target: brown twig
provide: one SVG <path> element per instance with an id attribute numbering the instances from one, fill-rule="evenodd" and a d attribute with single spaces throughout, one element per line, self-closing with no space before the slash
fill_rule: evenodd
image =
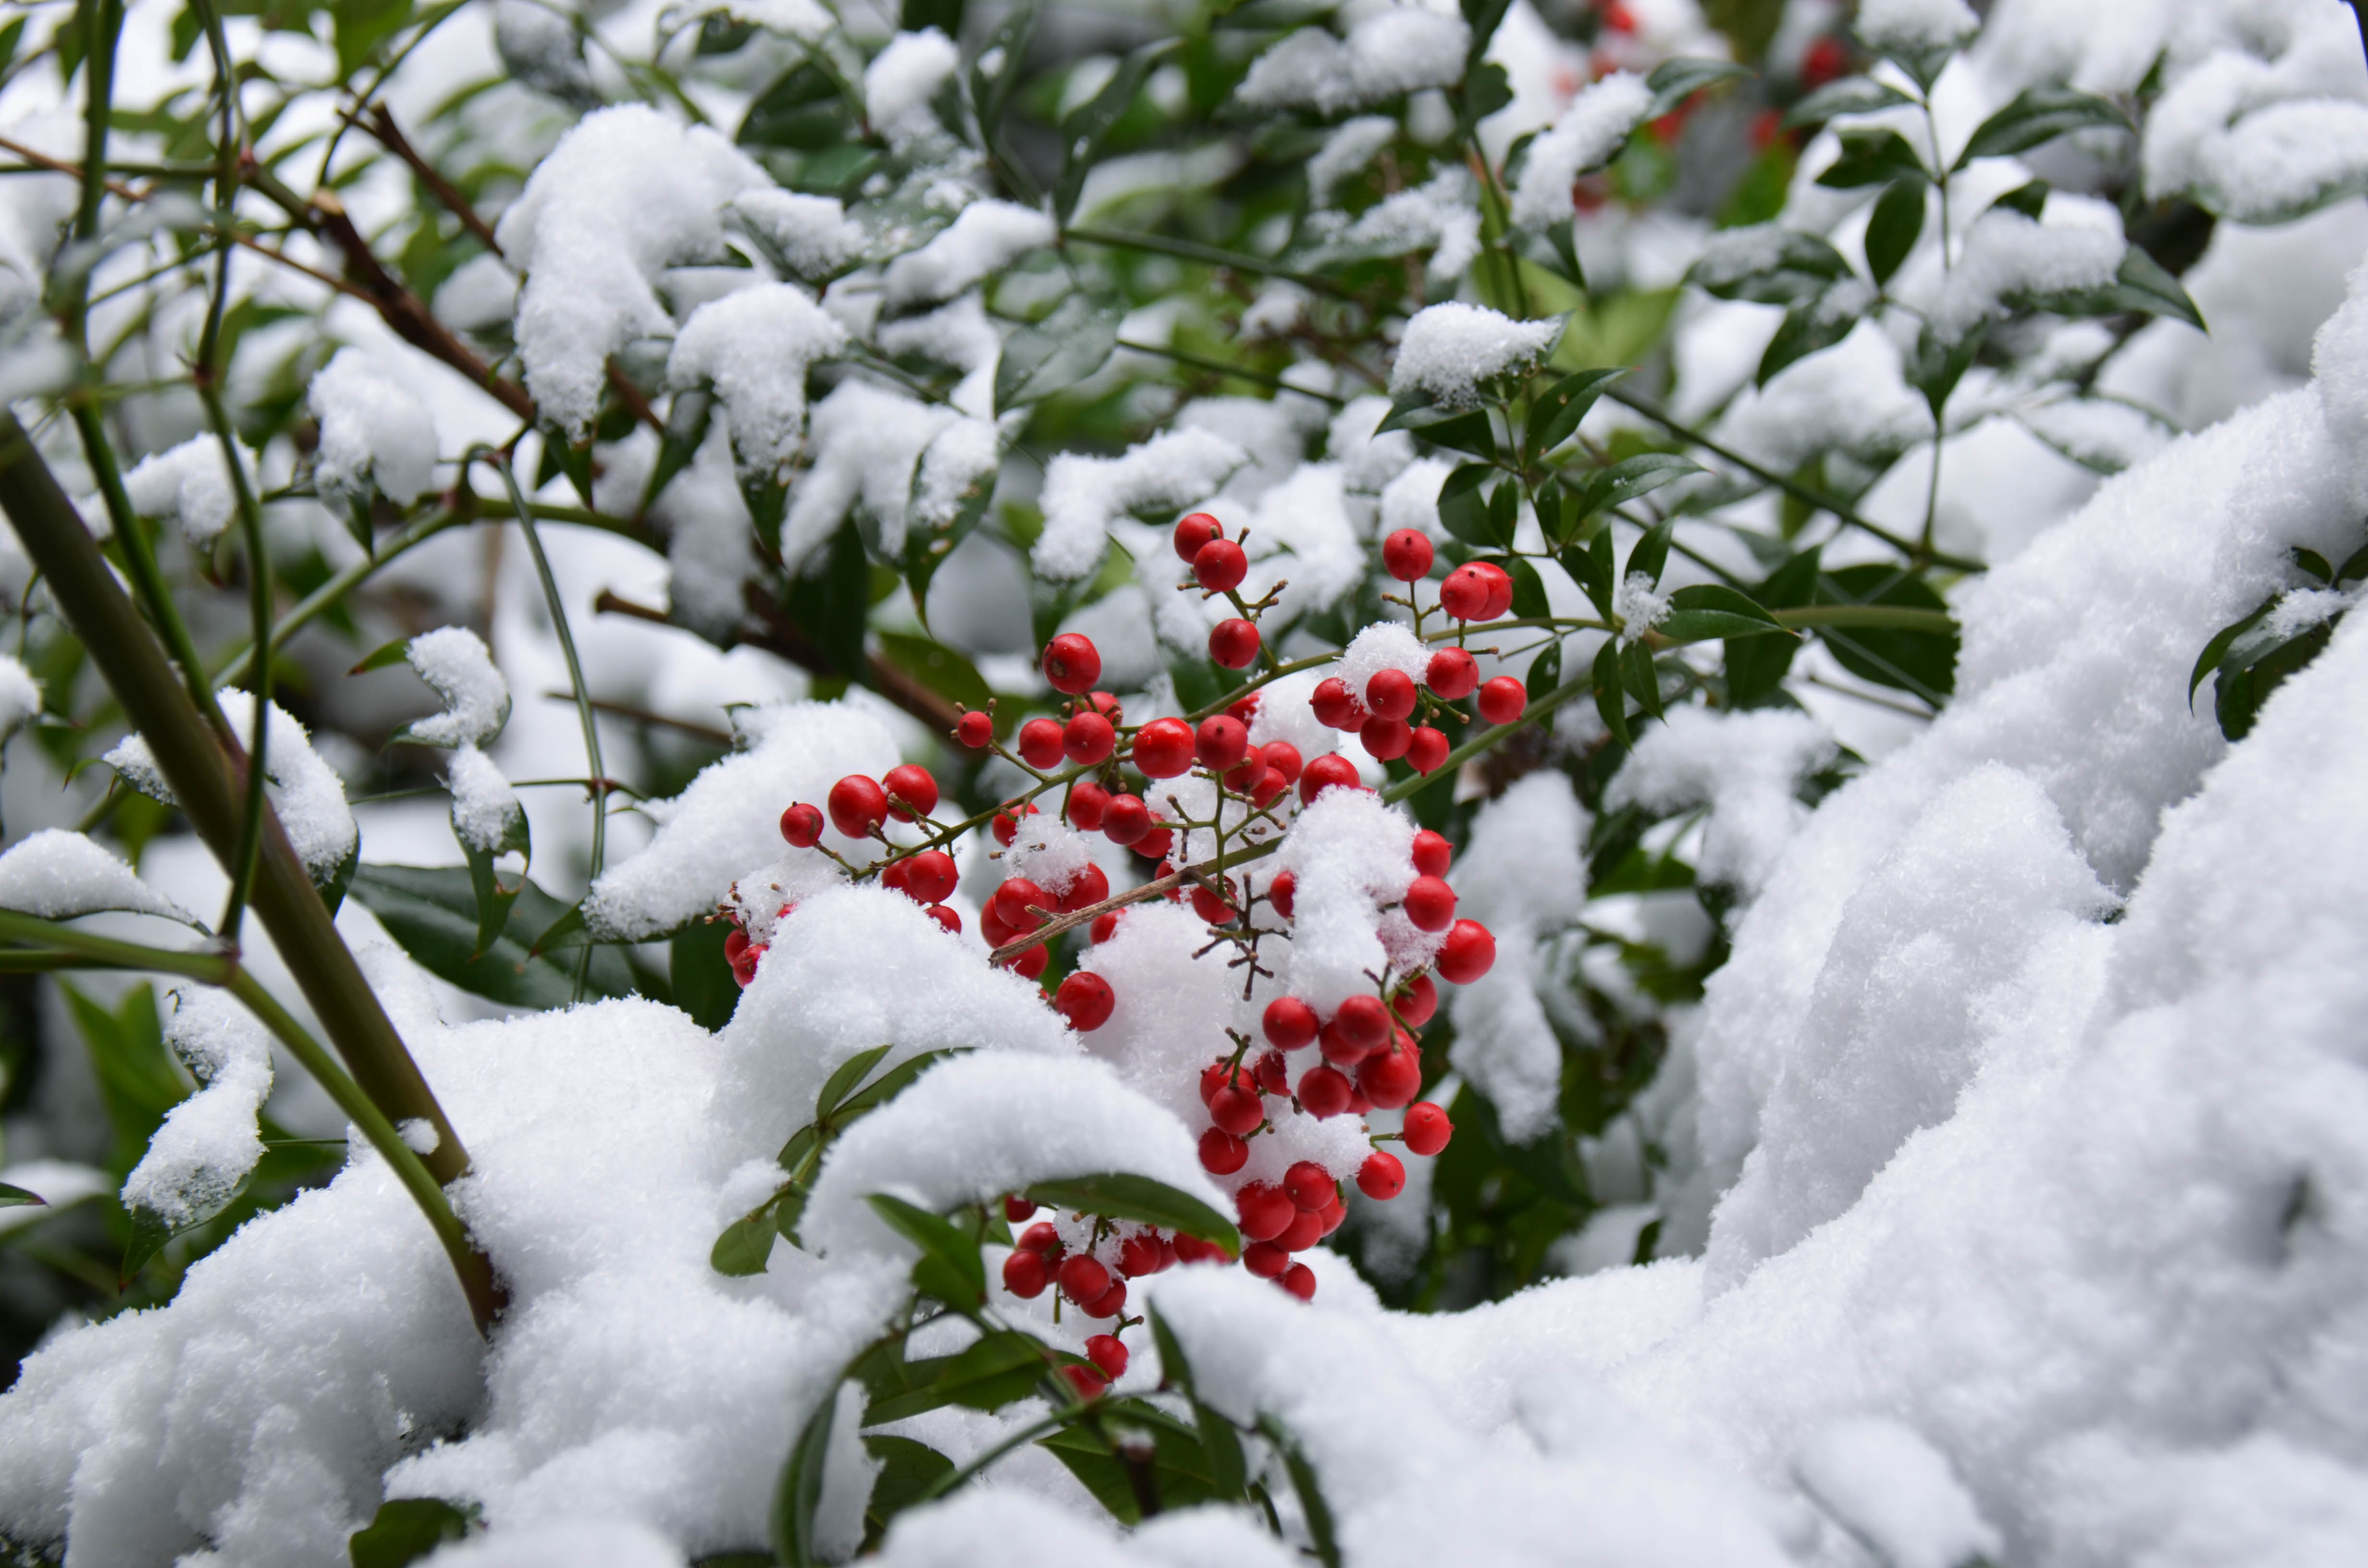
<path id="1" fill-rule="evenodd" d="M 1228 854 L 1222 862 L 1215 858 L 1190 866 L 1076 911 L 1057 916 L 1043 926 L 992 951 L 989 961 L 999 964 L 1040 943 L 1047 942 L 1106 914 L 1179 888 L 1190 879 L 1206 884 L 1208 876 L 1269 856 L 1280 847 L 1283 840 L 1277 838 Z"/>
<path id="2" fill-rule="evenodd" d="M 415 175 L 487 250 L 499 258 L 505 255 L 491 228 L 476 212 L 466 196 L 416 150 L 401 131 L 383 100 L 370 104 L 366 117 L 348 109 L 343 116 L 348 123 L 360 125 L 413 171 Z"/>
<path id="3" fill-rule="evenodd" d="M 612 358 L 607 363 L 607 376 L 612 389 L 632 415 L 655 431 L 663 438 L 666 433 L 666 423 L 657 416 L 643 392 Z"/>
<path id="4" fill-rule="evenodd" d="M 672 729 L 712 744 L 729 748 L 735 738 L 727 732 L 639 708 L 595 698 L 588 699 L 591 707 L 598 710 L 641 723 Z M 574 702 L 573 692 L 563 690 L 547 690 L 541 695 L 548 699 Z"/>

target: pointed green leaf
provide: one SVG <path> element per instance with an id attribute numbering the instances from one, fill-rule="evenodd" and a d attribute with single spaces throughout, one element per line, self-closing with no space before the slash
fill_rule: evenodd
<path id="1" fill-rule="evenodd" d="M 1776 633 L 1793 636 L 1758 603 L 1735 588 L 1711 584 L 1679 588 L 1669 597 L 1671 613 L 1653 630 L 1673 642 L 1689 642 Z"/>
<path id="2" fill-rule="evenodd" d="M 1823 290 L 1829 284 L 1853 276 L 1848 263 L 1829 243 L 1818 236 L 1790 229 L 1755 230 L 1749 245 L 1728 253 L 1714 248 L 1690 269 L 1687 279 L 1718 298 L 1764 303 L 1788 304 Z"/>
<path id="3" fill-rule="evenodd" d="M 1695 92 L 1718 82 L 1752 76 L 1750 70 L 1727 61 L 1681 57 L 1666 61 L 1652 71 L 1645 84 L 1655 96 L 1644 119 L 1651 120 L 1670 113 Z"/>
<path id="4" fill-rule="evenodd" d="M 727 1226 L 711 1248 L 711 1267 L 718 1273 L 733 1277 L 746 1277 L 765 1272 L 775 1239 L 779 1233 L 775 1212 L 778 1193 Z"/>
<path id="5" fill-rule="evenodd" d="M 814 1540 L 816 1521 L 822 1500 L 826 1455 L 837 1406 L 837 1386 L 825 1391 L 801 1429 L 799 1437 L 784 1464 L 777 1483 L 771 1522 L 771 1541 L 777 1560 L 790 1568 L 818 1568 Z"/>
<path id="6" fill-rule="evenodd" d="M 1543 581 L 1535 568 L 1527 559 L 1510 556 L 1499 563 L 1513 580 L 1514 591 L 1510 608 L 1513 615 L 1523 619 L 1543 618 L 1552 615 L 1552 610 Z"/>
<path id="7" fill-rule="evenodd" d="M 1572 437 L 1590 408 L 1612 381 L 1628 373 L 1624 367 L 1583 370 L 1563 380 L 1536 400 L 1529 417 L 1529 449 L 1533 457 L 1547 454 Z"/>
<path id="8" fill-rule="evenodd" d="M 1535 656 L 1527 673 L 1523 687 L 1531 702 L 1536 702 L 1558 687 L 1561 681 L 1562 644 L 1557 641 L 1550 644 Z"/>
<path id="9" fill-rule="evenodd" d="M 1668 520 L 1656 525 L 1642 535 L 1631 551 L 1622 579 L 1642 573 L 1656 588 L 1664 572 L 1675 525 L 1674 520 Z"/>
<path id="10" fill-rule="evenodd" d="M 1817 177 L 1816 184 L 1829 188 L 1856 188 L 1889 183 L 1903 177 L 1929 180 L 1930 176 L 1914 148 L 1897 131 L 1885 128 L 1843 127 L 1836 132 L 1842 145 L 1836 162 Z"/>
<path id="11" fill-rule="evenodd" d="M 857 1052 L 834 1070 L 819 1091 L 815 1104 L 816 1122 L 828 1121 L 841 1102 L 894 1047 L 889 1042 Z"/>
<path id="12" fill-rule="evenodd" d="M 1614 463 L 1588 476 L 1579 494 L 1581 506 L 1588 512 L 1603 511 L 1627 504 L 1687 475 L 1704 472 L 1700 465 L 1679 454 L 1649 452 Z"/>
<path id="13" fill-rule="evenodd" d="M 865 1427 L 877 1427 L 950 1404 L 991 1411 L 1034 1394 L 1054 1361 L 1066 1359 L 1025 1333 L 1007 1329 L 985 1335 L 955 1356 L 907 1362 L 905 1389 L 872 1402 L 863 1416 Z"/>
<path id="14" fill-rule="evenodd" d="M 1269 1415 L 1260 1415 L 1258 1428 L 1281 1458 L 1298 1499 L 1310 1539 L 1310 1550 L 1324 1568 L 1339 1568 L 1341 1559 L 1331 1511 L 1315 1471 L 1293 1437 L 1279 1419 Z"/>
<path id="15" fill-rule="evenodd" d="M 1592 669 L 1593 692 L 1598 710 L 1611 735 L 1624 746 L 1632 744 L 1626 716 L 1626 700 L 1620 674 L 1620 646 L 1616 638 L 1606 638 L 1600 646 Z"/>
<path id="16" fill-rule="evenodd" d="M 1155 1179 L 1132 1173 L 1107 1173 L 1031 1183 L 1025 1195 L 1032 1202 L 1122 1220 L 1129 1220 L 1190 1234 L 1222 1246 L 1229 1257 L 1238 1256 L 1242 1243 L 1238 1232 L 1230 1221 L 1202 1201 Z"/>
<path id="17" fill-rule="evenodd" d="M 1053 215 L 1056 222 L 1065 228 L 1106 135 L 1138 98 L 1150 72 L 1182 44 L 1183 40 L 1170 37 L 1131 51 L 1092 98 L 1065 116 L 1060 125 L 1064 163 L 1053 187 Z"/>
<path id="18" fill-rule="evenodd" d="M 2011 156 L 2078 130 L 2101 128 L 2132 131 L 2126 116 L 2106 100 L 2065 85 L 2044 85 L 2028 88 L 1979 125 L 1952 167 L 1959 170 L 1977 157 Z"/>
<path id="19" fill-rule="evenodd" d="M 350 676 L 356 676 L 404 662 L 411 637 L 405 636 L 397 638 L 378 647 L 358 663 L 347 673 Z"/>
<path id="20" fill-rule="evenodd" d="M 1833 82 L 1806 95 L 1791 108 L 1782 122 L 1786 129 L 1821 123 L 1849 115 L 1864 114 L 1914 103 L 1907 96 L 1866 76 L 1853 76 Z"/>
<path id="21" fill-rule="evenodd" d="M 943 1048 L 918 1054 L 900 1063 L 838 1106 L 836 1119 L 841 1127 L 894 1098 L 938 1062 L 967 1051 L 968 1048 Z"/>
<path id="22" fill-rule="evenodd" d="M 1497 472 L 1486 463 L 1473 462 L 1463 464 L 1451 472 L 1440 490 L 1437 507 L 1441 522 L 1451 535 L 1470 544 L 1486 546 L 1494 543 L 1485 485 Z"/>
<path id="23" fill-rule="evenodd" d="M 915 1284 L 926 1294 L 958 1311 L 973 1313 L 985 1300 L 985 1276 L 977 1243 L 943 1218 L 887 1194 L 871 1194 L 866 1200 L 890 1227 L 918 1248 L 921 1254 L 913 1269 Z"/>
<path id="24" fill-rule="evenodd" d="M 549 940 L 555 927 L 570 922 L 581 946 L 581 917 L 526 880 L 499 936 L 489 946 L 479 946 L 477 896 L 467 867 L 362 866 L 355 873 L 351 894 L 376 915 L 396 943 L 431 972 L 469 992 L 508 1006 L 541 1009 L 564 1006 L 574 998 L 579 954 L 572 950 L 532 952 L 538 930 Z M 614 945 L 594 946 L 587 978 L 589 994 L 623 996 L 634 990 L 632 971 Z"/>
<path id="25" fill-rule="evenodd" d="M 932 1489 L 957 1469 L 952 1460 L 918 1440 L 895 1435 L 871 1434 L 861 1439 L 868 1453 L 882 1463 L 865 1510 L 871 1532 L 882 1532 L 899 1515 L 932 1493 Z"/>
<path id="26" fill-rule="evenodd" d="M 29 1206 L 47 1206 L 45 1199 L 26 1189 L 6 1183 L 0 1183 L 0 1208 Z"/>
<path id="27" fill-rule="evenodd" d="M 1006 340 L 996 375 L 996 407 L 999 412 L 1039 401 L 1093 375 L 1109 358 L 1117 342 L 1121 312 L 1115 305 L 1099 304 L 1081 294 L 1072 294 L 1042 322 L 1015 329 Z"/>
<path id="28" fill-rule="evenodd" d="M 430 1554 L 442 1545 L 464 1539 L 477 1513 L 473 1506 L 465 1509 L 437 1498 L 401 1498 L 381 1503 L 369 1525 L 348 1536 L 348 1556 L 353 1568 L 402 1568 Z"/>
<path id="29" fill-rule="evenodd" d="M 1870 272 L 1879 287 L 1886 283 L 1907 257 L 1923 231 L 1926 220 L 1927 187 L 1922 180 L 1906 179 L 1895 181 L 1876 204 L 1871 216 L 1863 242 Z"/>
<path id="30" fill-rule="evenodd" d="M 1853 279 L 1837 283 L 1818 294 L 1799 300 L 1791 306 L 1761 358 L 1754 384 L 1761 386 L 1792 363 L 1840 342 L 1857 324 L 1862 307 L 1873 301 Z"/>

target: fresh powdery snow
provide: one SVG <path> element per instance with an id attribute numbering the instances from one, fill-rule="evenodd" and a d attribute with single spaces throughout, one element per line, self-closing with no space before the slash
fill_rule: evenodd
<path id="1" fill-rule="evenodd" d="M 1326 115 L 1391 98 L 1420 88 L 1450 86 L 1461 79 L 1471 38 L 1463 19 L 1416 5 L 1384 5 L 1365 12 L 1343 40 L 1317 27 L 1301 28 L 1269 49 L 1255 62 L 1235 94 L 1240 102 L 1256 108 L 1311 107 Z"/>
<path id="2" fill-rule="evenodd" d="M 172 1107 L 120 1193 L 126 1207 L 144 1210 L 176 1232 L 211 1216 L 231 1199 L 265 1153 L 256 1119 L 271 1087 L 273 1074 L 269 1038 L 260 1024 L 225 993 L 192 986 L 175 993 L 175 1008 L 165 1040 L 201 1085 L 198 1092 Z"/>
<path id="3" fill-rule="evenodd" d="M 0 736 L 10 734 L 42 711 L 43 685 L 14 656 L 0 654 Z"/>
<path id="4" fill-rule="evenodd" d="M 744 289 L 700 305 L 683 325 L 667 359 L 667 381 L 677 389 L 710 383 L 723 406 L 739 461 L 751 474 L 778 478 L 801 450 L 805 434 L 807 370 L 815 361 L 843 352 L 848 341 L 844 328 L 823 311 L 804 290 L 791 283 L 769 283 Z"/>
<path id="5" fill-rule="evenodd" d="M 359 835 L 340 778 L 312 746 L 306 728 L 275 701 L 268 705 L 265 776 L 277 788 L 274 808 L 292 846 L 316 881 L 330 878 L 357 849 Z M 143 736 L 134 731 L 101 758 L 135 790 L 170 804 L 175 798 Z M 217 692 L 217 701 L 233 733 L 245 746 L 253 744 L 254 697 L 237 687 L 225 686 Z"/>
<path id="6" fill-rule="evenodd" d="M 1044 527 L 1031 551 L 1030 562 L 1043 575 L 1064 580 L 1087 575 L 1101 559 L 1110 524 L 1138 507 L 1176 507 L 1207 498 L 1231 473 L 1248 460 L 1249 454 L 1233 442 L 1208 430 L 1165 431 L 1112 460 L 1064 451 L 1047 464 L 1042 497 Z"/>
<path id="7" fill-rule="evenodd" d="M 1878 51 L 1913 57 L 1962 42 L 1980 28 L 1979 18 L 1964 0 L 1861 0 L 1853 27 L 1861 40 Z"/>
<path id="8" fill-rule="evenodd" d="M 933 303 L 953 298 L 1030 250 L 1051 244 L 1056 233 L 1051 218 L 1039 210 L 1007 201 L 990 200 L 968 204 L 952 223 L 919 248 L 897 256 L 885 270 L 885 296 L 892 308 Z"/>
<path id="9" fill-rule="evenodd" d="M 1523 228 L 1541 229 L 1572 218 L 1572 187 L 1578 176 L 1607 165 L 1651 108 L 1653 95 L 1643 77 L 1622 70 L 1586 86 L 1552 127 L 1531 142 L 1512 199 L 1513 220 Z"/>
<path id="10" fill-rule="evenodd" d="M 46 828 L 28 835 L 0 855 L 0 908 L 56 921 L 104 911 L 127 911 L 188 922 L 193 918 L 176 903 L 144 884 L 131 867 L 80 833 Z"/>
<path id="11" fill-rule="evenodd" d="M 414 722 L 408 728 L 409 738 L 427 745 L 450 746 L 489 744 L 504 728 L 510 712 L 510 691 L 481 637 L 465 628 L 448 626 L 412 638 L 404 650 L 408 664 L 445 703 L 445 711 Z"/>
<path id="12" fill-rule="evenodd" d="M 1554 349 L 1565 328 L 1562 319 L 1518 322 L 1485 306 L 1451 302 L 1429 307 L 1416 314 L 1408 324 L 1393 365 L 1389 385 L 1393 398 L 1419 393 L 1448 408 L 1477 407 L 1481 382 L 1533 365 Z"/>
<path id="13" fill-rule="evenodd" d="M 438 452 L 435 426 L 427 406 L 390 378 L 385 368 L 363 351 L 349 347 L 342 349 L 311 381 L 306 397 L 321 428 L 313 470 L 316 487 L 326 496 L 364 498 L 371 482 L 390 500 L 407 506 L 432 487 Z"/>
<path id="14" fill-rule="evenodd" d="M 192 437 L 170 449 L 144 459 L 122 476 L 131 506 L 142 516 L 176 520 L 192 548 L 203 550 L 218 540 L 236 515 L 237 500 L 221 441 L 211 433 Z M 256 457 L 238 444 L 239 459 L 252 486 Z"/>

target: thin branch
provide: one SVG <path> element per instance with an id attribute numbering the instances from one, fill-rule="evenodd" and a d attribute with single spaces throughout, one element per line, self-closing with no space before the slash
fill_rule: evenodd
<path id="1" fill-rule="evenodd" d="M 342 117 L 350 123 L 359 123 L 407 166 L 431 192 L 490 253 L 499 258 L 505 254 L 491 227 L 484 221 L 463 193 L 421 155 L 404 135 L 383 99 L 371 102 L 366 114 L 359 116 L 349 109 Z"/>
<path id="2" fill-rule="evenodd" d="M 999 964 L 1035 946 L 1055 938 L 1104 915 L 1182 887 L 1189 881 L 1214 888 L 1208 879 L 1241 865 L 1266 858 L 1281 847 L 1282 840 L 1276 838 L 1188 867 L 1075 912 L 1060 915 L 1042 926 L 992 951 L 989 961 Z"/>
<path id="3" fill-rule="evenodd" d="M 643 724 L 670 729 L 709 744 L 728 748 L 734 744 L 734 737 L 728 732 L 625 704 L 592 698 L 589 704 L 594 710 Z M 575 701 L 574 693 L 564 691 L 545 691 L 542 695 L 547 700 Z M 612 782 L 604 781 L 605 788 L 616 788 Z"/>

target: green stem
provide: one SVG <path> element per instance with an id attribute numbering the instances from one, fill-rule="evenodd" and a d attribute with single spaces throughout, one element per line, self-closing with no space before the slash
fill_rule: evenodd
<path id="1" fill-rule="evenodd" d="M 1496 745 L 1525 724 L 1535 722 L 1575 696 L 1592 692 L 1592 672 L 1566 682 L 1528 705 L 1521 717 L 1511 723 L 1488 727 L 1451 751 L 1437 769 L 1429 774 L 1400 780 L 1382 790 L 1382 800 L 1395 804 L 1436 781 L 1441 776 L 1452 777 L 1464 761 Z"/>
<path id="2" fill-rule="evenodd" d="M 1345 406 L 1348 400 L 1331 394 L 1291 384 L 1280 377 L 1235 366 L 1224 361 L 1172 348 L 1120 338 L 1115 345 L 1118 349 L 1161 358 L 1184 366 L 1320 401 L 1338 408 Z"/>
<path id="3" fill-rule="evenodd" d="M 1136 250 L 1197 262 L 1208 266 L 1279 278 L 1315 291 L 1351 301 L 1360 297 L 1336 281 L 1317 274 L 1303 272 L 1260 257 L 1166 236 L 1079 225 L 1066 230 L 1064 238 L 1106 247 Z"/>

